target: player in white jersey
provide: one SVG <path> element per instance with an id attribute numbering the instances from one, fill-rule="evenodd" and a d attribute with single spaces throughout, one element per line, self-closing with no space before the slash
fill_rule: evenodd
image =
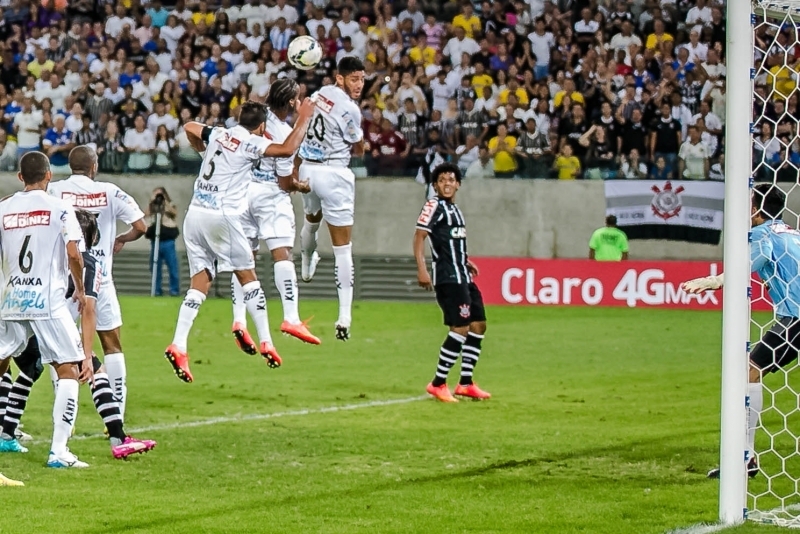
<path id="1" fill-rule="evenodd" d="M 284 316 L 280 331 L 308 343 L 319 345 L 321 340 L 311 334 L 305 323 L 300 320 L 298 309 L 298 292 L 296 272 L 292 252 L 295 239 L 295 218 L 290 192 L 308 192 L 308 183 L 297 182 L 293 157 L 285 158 L 262 158 L 254 167 L 252 181 L 247 185 L 248 208 L 241 220 L 245 234 L 250 240 L 254 252 L 258 251 L 260 239 L 265 241 L 274 262 L 274 281 L 281 298 Z M 285 120 L 297 106 L 299 87 L 294 80 L 284 78 L 277 81 L 270 86 L 266 100 L 267 110 L 264 136 L 276 143 L 282 143 L 293 129 Z M 246 308 L 244 304 L 244 293 L 237 276 L 232 275 L 233 312 L 234 318 L 232 331 L 240 349 L 249 354 L 255 354 L 257 349 L 246 328 Z"/>
<path id="2" fill-rule="evenodd" d="M 71 467 L 88 467 L 66 448 L 77 415 L 79 382 L 88 380 L 92 377 L 91 348 L 82 345 L 80 335 L 67 307 L 66 296 L 68 276 L 72 276 L 75 286 L 73 297 L 81 310 L 85 301 L 83 278 L 83 264 L 80 248 L 83 236 L 73 208 L 67 203 L 46 193 L 51 177 L 49 160 L 41 152 L 30 152 L 21 157 L 19 177 L 25 185 L 25 189 L 0 202 L 0 250 L 5 280 L 0 307 L 0 317 L 5 323 L 0 354 L 5 358 L 19 354 L 33 334 L 38 338 L 43 363 L 52 365 L 56 369 L 58 380 L 53 412 L 54 432 L 47 466 L 56 468 Z"/>
<path id="3" fill-rule="evenodd" d="M 300 145 L 314 108 L 313 104 L 308 98 L 299 107 L 295 127 L 282 144 L 274 143 L 264 137 L 266 110 L 264 104 L 247 102 L 241 106 L 238 125 L 232 128 L 211 128 L 196 122 L 186 123 L 185 130 L 193 146 L 198 149 L 207 148 L 199 175 L 194 185 L 194 193 L 184 223 L 184 237 L 190 269 L 191 283 L 180 310 L 173 341 L 164 352 L 179 379 L 189 382 L 193 380 L 188 363 L 187 347 L 188 335 L 199 309 L 206 297 L 216 272 L 233 271 L 243 288 L 245 306 L 256 325 L 260 343 L 260 352 L 270 367 L 280 367 L 281 360 L 272 344 L 267 317 L 265 295 L 257 278 L 252 250 L 241 224 L 242 215 L 247 209 L 247 185 L 251 181 L 253 166 L 263 157 L 291 157 Z"/>
<path id="4" fill-rule="evenodd" d="M 104 356 L 104 362 L 115 397 L 119 403 L 123 419 L 127 402 L 127 378 L 126 365 L 120 339 L 120 328 L 122 324 L 121 311 L 113 279 L 112 267 L 113 255 L 119 252 L 126 243 L 137 240 L 145 234 L 147 228 L 143 213 L 133 198 L 113 184 L 96 180 L 98 169 L 97 154 L 91 146 L 78 146 L 70 151 L 69 164 L 72 174 L 68 179 L 51 183 L 47 191 L 52 195 L 68 202 L 76 209 L 83 209 L 97 216 L 99 239 L 97 245 L 91 247 L 89 252 L 97 261 L 103 279 L 96 303 L 97 315 L 97 330 Z M 126 232 L 117 236 L 117 220 L 132 227 Z"/>
<path id="5" fill-rule="evenodd" d="M 344 341 L 349 340 L 354 280 L 351 237 L 354 220 L 355 178 L 349 167 L 351 152 L 358 156 L 363 155 L 363 136 L 360 107 L 356 101 L 360 96 L 364 86 L 364 66 L 360 59 L 345 56 L 337 64 L 336 84 L 323 87 L 311 97 L 316 103 L 316 110 L 298 154 L 303 161 L 299 169 L 299 179 L 309 183 L 310 192 L 304 196 L 305 221 L 301 231 L 302 277 L 307 283 L 312 279 L 319 259 L 317 252 L 317 234 L 322 218 L 326 220 L 330 233 L 334 256 L 336 282 L 339 300 L 339 316 L 335 325 L 337 339 Z"/>

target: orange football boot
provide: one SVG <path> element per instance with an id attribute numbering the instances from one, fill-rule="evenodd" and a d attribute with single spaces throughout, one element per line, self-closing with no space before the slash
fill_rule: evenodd
<path id="1" fill-rule="evenodd" d="M 248 332 L 246 326 L 240 323 L 234 323 L 232 327 L 232 332 L 239 349 L 250 355 L 254 355 L 257 354 L 257 346 Z"/>
<path id="2" fill-rule="evenodd" d="M 320 339 L 312 334 L 308 329 L 307 324 L 305 321 L 298 324 L 292 324 L 284 320 L 280 328 L 283 333 L 296 338 L 306 343 L 314 345 L 320 345 L 321 343 Z"/>
<path id="3" fill-rule="evenodd" d="M 176 345 L 172 344 L 165 349 L 165 356 L 172 366 L 176 375 L 185 382 L 190 383 L 193 381 L 193 377 L 189 368 L 189 361 L 187 352 L 181 351 Z"/>
<path id="4" fill-rule="evenodd" d="M 277 351 L 275 347 L 270 343 L 265 341 L 261 343 L 260 348 L 260 352 L 263 357 L 270 368 L 277 368 L 281 366 L 282 360 Z"/>
<path id="5" fill-rule="evenodd" d="M 451 403 L 455 403 L 459 402 L 451 393 L 449 389 L 445 383 L 440 386 L 435 386 L 431 383 L 429 383 L 426 388 L 427 393 L 431 395 L 441 402 Z"/>
<path id="6" fill-rule="evenodd" d="M 460 384 L 455 388 L 454 395 L 464 397 L 470 398 L 476 400 L 485 400 L 491 398 L 491 394 L 487 392 L 482 390 L 474 383 L 468 385 L 462 385 Z"/>

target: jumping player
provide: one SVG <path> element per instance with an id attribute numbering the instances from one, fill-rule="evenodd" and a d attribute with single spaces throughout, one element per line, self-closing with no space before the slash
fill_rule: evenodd
<path id="1" fill-rule="evenodd" d="M 754 444 L 756 431 L 763 406 L 762 376 L 787 366 L 796 360 L 800 351 L 800 231 L 791 228 L 780 219 L 786 203 L 786 196 L 780 189 L 772 184 L 758 184 L 753 189 L 751 205 L 751 271 L 757 274 L 767 289 L 774 306 L 777 320 L 750 352 L 750 363 L 748 393 L 749 401 L 747 429 L 748 463 L 747 468 L 750 478 L 758 474 L 758 463 Z M 681 286 L 688 293 L 697 293 L 722 288 L 724 281 L 724 274 L 689 280 Z M 719 468 L 708 472 L 709 478 L 719 478 Z"/>
<path id="2" fill-rule="evenodd" d="M 49 191 L 52 195 L 67 201 L 76 209 L 85 209 L 97 217 L 99 238 L 97 244 L 90 249 L 90 253 L 96 260 L 102 276 L 102 283 L 97 300 L 97 330 L 104 356 L 104 364 L 107 369 L 110 383 L 124 419 L 127 402 L 127 373 L 125 360 L 120 341 L 121 311 L 112 274 L 113 255 L 119 252 L 126 243 L 137 240 L 145 234 L 147 226 L 144 220 L 144 214 L 132 197 L 113 184 L 96 180 L 98 169 L 97 154 L 91 146 L 77 146 L 69 153 L 69 163 L 72 173 L 67 179 L 50 184 Z M 120 236 L 116 235 L 118 220 L 132 227 Z"/>
<path id="3" fill-rule="evenodd" d="M 363 132 L 361 128 L 361 112 L 357 101 L 364 87 L 364 66 L 360 59 L 345 56 L 338 62 L 335 85 L 324 86 L 311 97 L 316 103 L 315 112 L 298 155 L 302 160 L 299 170 L 300 180 L 308 182 L 311 191 L 304 196 L 305 221 L 301 233 L 301 274 L 303 281 L 308 282 L 313 278 L 319 258 L 317 251 L 317 234 L 322 218 L 326 220 L 332 240 L 335 265 L 335 274 L 339 303 L 339 316 L 335 324 L 337 340 L 349 340 L 352 315 L 353 284 L 354 280 L 351 237 L 354 222 L 355 178 L 349 167 L 351 152 L 358 156 L 363 155 Z"/>
<path id="4" fill-rule="evenodd" d="M 300 145 L 314 108 L 313 103 L 307 98 L 299 108 L 295 127 L 282 144 L 274 143 L 264 137 L 266 110 L 263 104 L 248 101 L 241 106 L 238 125 L 230 129 L 218 127 L 212 128 L 196 122 L 187 123 L 184 129 L 195 148 L 207 147 L 200 173 L 194 184 L 194 193 L 184 223 L 184 237 L 190 269 L 191 283 L 180 310 L 173 341 L 164 352 L 179 379 L 189 382 L 193 380 L 189 367 L 187 351 L 188 334 L 211 285 L 218 264 L 219 271 L 233 270 L 243 288 L 243 301 L 257 328 L 261 353 L 270 367 L 279 367 L 282 362 L 272 343 L 268 325 L 265 295 L 257 278 L 252 250 L 241 224 L 242 215 L 247 209 L 247 186 L 251 180 L 253 166 L 263 157 L 284 158 L 292 156 Z"/>
<path id="5" fill-rule="evenodd" d="M 247 197 L 248 207 L 241 221 L 245 234 L 250 240 L 254 253 L 259 249 L 259 240 L 264 240 L 270 251 L 274 264 L 274 281 L 281 298 L 284 315 L 281 331 L 308 343 L 318 345 L 320 340 L 311 334 L 306 325 L 299 319 L 297 277 L 292 253 L 295 237 L 295 218 L 290 192 L 308 192 L 308 184 L 297 182 L 293 157 L 285 158 L 262 158 L 253 169 L 252 181 L 248 185 Z M 293 128 L 286 123 L 287 116 L 297 107 L 299 85 L 293 80 L 285 78 L 277 81 L 270 86 L 266 100 L 267 110 L 264 136 L 276 143 L 284 142 Z M 232 332 L 241 350 L 249 354 L 256 354 L 257 348 L 246 328 L 246 307 L 244 303 L 244 292 L 237 276 L 232 275 L 233 312 L 234 318 Z"/>
<path id="6" fill-rule="evenodd" d="M 473 381 L 473 372 L 480 356 L 481 346 L 486 329 L 486 317 L 481 292 L 472 279 L 479 273 L 477 267 L 469 260 L 467 252 L 467 234 L 463 214 L 455 203 L 455 197 L 462 179 L 459 167 L 448 162 L 436 167 L 431 174 L 431 182 L 437 195 L 426 202 L 417 221 L 413 247 L 418 269 L 418 284 L 427 290 L 435 290 L 437 301 L 443 312 L 445 324 L 450 330 L 440 350 L 437 369 L 433 379 L 425 390 L 441 402 L 459 402 L 451 393 L 446 383 L 449 372 L 461 354 L 462 362 L 460 380 L 454 395 L 480 400 L 491 398 L 489 393 L 480 389 Z M 430 240 L 430 245 L 433 262 L 433 280 L 427 270 L 424 251 L 426 238 Z"/>
<path id="7" fill-rule="evenodd" d="M 8 395 L 0 399 L 0 406 L 5 407 L 0 436 L 0 452 L 13 452 L 24 453 L 28 450 L 21 445 L 14 436 L 25 409 L 33 384 L 41 374 L 41 354 L 36 336 L 32 336 L 21 356 L 14 359 L 20 371 L 11 391 Z M 84 263 L 83 277 L 86 299 L 82 313 L 78 313 L 77 307 L 71 298 L 75 290 L 75 284 L 70 277 L 66 296 L 73 320 L 81 319 L 81 333 L 84 346 L 92 346 L 96 330 L 96 303 L 102 284 L 102 276 L 96 259 L 89 249 L 98 244 L 97 219 L 94 214 L 84 210 L 76 210 L 76 217 L 81 228 L 84 241 L 87 245 L 82 253 Z M 120 460 L 136 453 L 144 453 L 154 448 L 157 442 L 150 440 L 138 440 L 125 434 L 120 407 L 113 395 L 106 369 L 97 357 L 93 355 L 92 360 L 94 374 L 91 384 L 92 397 L 96 408 L 104 423 L 109 434 L 112 456 Z"/>
<path id="8" fill-rule="evenodd" d="M 76 285 L 72 298 L 82 312 L 85 301 L 82 257 L 79 247 L 83 237 L 73 209 L 68 203 L 46 194 L 51 177 L 49 160 L 42 152 L 29 152 L 20 159 L 19 179 L 25 184 L 25 189 L 0 202 L 0 251 L 5 280 L 0 314 L 5 330 L 0 337 L 1 353 L 5 360 L 3 366 L 7 368 L 9 356 L 16 356 L 23 350 L 32 334 L 37 336 L 43 363 L 52 365 L 56 370 L 58 377 L 53 413 L 54 431 L 47 466 L 57 468 L 80 468 L 89 466 L 68 450 L 67 443 L 77 417 L 79 381 L 87 381 L 92 377 L 91 348 L 82 346 L 80 335 L 67 307 L 66 298 L 68 273 L 72 275 Z"/>

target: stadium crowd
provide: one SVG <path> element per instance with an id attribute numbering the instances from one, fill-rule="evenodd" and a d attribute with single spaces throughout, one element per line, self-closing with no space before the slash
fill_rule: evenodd
<path id="1" fill-rule="evenodd" d="M 103 172 L 196 172 L 200 162 L 181 127 L 187 121 L 233 125 L 239 105 L 249 99 L 263 100 L 271 83 L 283 76 L 295 77 L 306 95 L 331 81 L 336 61 L 349 54 L 365 60 L 367 82 L 362 101 L 367 149 L 364 160 L 355 163 L 373 175 L 424 175 L 431 164 L 444 160 L 455 161 L 469 177 L 722 179 L 725 108 L 725 6 L 703 0 L 499 0 L 488 2 L 353 0 L 253 0 L 241 6 L 225 0 L 218 7 L 203 0 L 181 0 L 167 8 L 158 0 L 141 3 L 133 1 L 76 0 L 61 12 L 27 0 L 2 0 L 0 27 L 0 121 L 0 169 L 11 170 L 24 152 L 42 147 L 56 172 L 67 173 L 66 156 L 74 144 L 95 144 Z M 286 50 L 294 35 L 317 37 L 327 53 L 317 69 L 297 72 L 287 63 Z M 778 67 L 783 70 L 762 81 L 768 94 L 774 94 L 771 84 L 797 85 L 793 67 Z M 777 158 L 786 157 L 767 122 L 762 148 Z M 796 94 L 784 105 L 797 106 Z"/>

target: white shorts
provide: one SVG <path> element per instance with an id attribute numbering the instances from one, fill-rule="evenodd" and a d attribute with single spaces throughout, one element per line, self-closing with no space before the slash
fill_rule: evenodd
<path id="1" fill-rule="evenodd" d="M 18 356 L 24 349 L 27 343 L 28 336 L 24 326 L 21 323 L 12 321 L 4 321 L 0 320 L 0 360 L 4 360 L 8 358 Z"/>
<path id="2" fill-rule="evenodd" d="M 63 307 L 49 319 L 0 322 L 4 325 L 3 346 L 12 349 L 10 354 L 4 357 L 19 355 L 25 348 L 31 335 L 36 335 L 41 353 L 42 364 L 55 364 L 76 363 L 85 360 L 80 333 L 67 308 Z"/>
<path id="3" fill-rule="evenodd" d="M 349 168 L 307 162 L 303 162 L 299 169 L 299 179 L 309 182 L 311 192 L 303 196 L 304 214 L 315 214 L 321 211 L 324 218 L 329 225 L 346 227 L 354 225 L 355 183 L 355 176 Z"/>
<path id="4" fill-rule="evenodd" d="M 190 209 L 187 213 L 184 221 L 183 234 L 190 270 L 190 277 L 207 270 L 213 278 L 217 272 L 238 271 L 254 269 L 255 265 L 250 243 L 244 232 L 241 222 L 241 215 L 232 216 L 198 211 Z M 217 263 L 215 271 L 215 260 Z"/>
<path id="5" fill-rule="evenodd" d="M 113 280 L 111 280 L 102 284 L 98 294 L 96 305 L 96 313 L 97 321 L 96 330 L 100 332 L 105 332 L 114 330 L 122 326 L 121 310 Z"/>
<path id="6" fill-rule="evenodd" d="M 248 197 L 249 209 L 242 217 L 242 227 L 251 244 L 252 250 L 258 250 L 259 239 L 266 241 L 269 250 L 274 250 L 280 248 L 293 248 L 295 240 L 295 215 L 290 196 L 276 186 L 255 182 L 251 182 L 248 187 Z"/>

